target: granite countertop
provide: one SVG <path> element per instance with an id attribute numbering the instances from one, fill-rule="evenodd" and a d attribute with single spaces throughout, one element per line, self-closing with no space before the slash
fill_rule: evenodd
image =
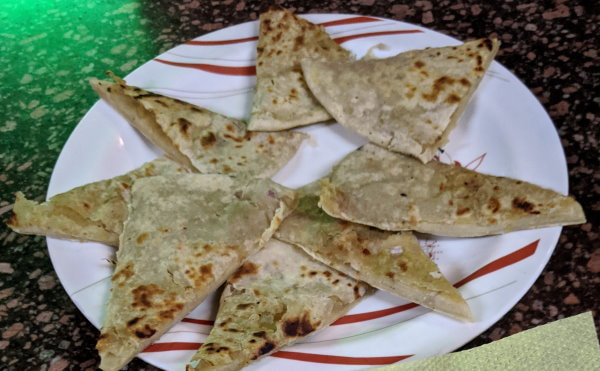
<path id="1" fill-rule="evenodd" d="M 316 8 L 308 1 L 286 1 L 278 3 L 299 13 L 349 13 L 385 17 L 421 25 L 463 40 L 486 36 L 497 36 L 503 43 L 496 59 L 514 73 L 529 87 L 551 116 L 564 146 L 570 177 L 570 192 L 584 207 L 589 222 L 583 225 L 564 228 L 557 247 L 549 263 L 528 293 L 498 322 L 463 348 L 474 347 L 561 318 L 592 310 L 598 325 L 600 254 L 599 223 L 600 199 L 598 142 L 600 138 L 598 51 L 599 15 L 592 2 L 555 0 L 551 2 L 415 1 L 400 2 L 367 0 L 326 1 Z M 34 200 L 44 200 L 52 170 L 63 145 L 81 118 L 98 98 L 87 85 L 88 77 L 101 77 L 107 69 L 125 75 L 161 52 L 204 33 L 257 18 L 260 10 L 256 3 L 232 0 L 203 2 L 196 0 L 161 1 L 115 0 L 101 2 L 59 0 L 51 2 L 4 2 L 0 7 L 0 64 L 4 66 L 0 74 L 0 218 L 4 223 L 10 215 L 15 192 L 20 190 Z M 98 332 L 77 309 L 61 286 L 50 262 L 44 237 L 16 235 L 2 223 L 0 229 L 0 368 L 9 370 L 32 369 L 95 369 L 99 362 L 95 347 Z M 130 363 L 128 369 L 156 369 L 137 359 Z"/>

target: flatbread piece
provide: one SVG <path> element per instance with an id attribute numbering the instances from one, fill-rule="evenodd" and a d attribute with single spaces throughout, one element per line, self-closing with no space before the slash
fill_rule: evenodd
<path id="1" fill-rule="evenodd" d="M 372 142 L 391 150 L 414 156 L 424 162 L 431 161 L 439 148 L 447 143 L 449 133 L 454 127 L 499 48 L 499 42 L 495 39 L 480 39 L 456 46 L 407 51 L 386 59 L 365 59 L 357 61 L 323 61 L 305 60 L 301 63 L 305 78 L 311 91 L 332 116 L 342 125 L 360 134 Z"/>
<path id="2" fill-rule="evenodd" d="M 456 288 L 442 275 L 437 266 L 423 251 L 412 232 L 394 232 L 384 231 L 331 217 L 318 207 L 319 197 L 319 183 L 315 182 L 298 190 L 298 207 L 285 219 L 275 235 L 279 239 L 299 246 L 311 256 L 333 268 L 365 283 L 439 312 L 464 321 L 472 321 L 472 316 L 469 307 Z"/>
<path id="3" fill-rule="evenodd" d="M 313 259 L 297 247 L 272 239 L 268 243 L 265 248 L 253 256 L 229 279 L 222 295 L 219 309 L 214 326 L 205 342 L 188 365 L 187 370 L 238 370 L 254 360 L 268 355 L 330 324 L 342 316 L 362 297 L 371 290 L 367 285 L 344 275 Z"/>
<path id="4" fill-rule="evenodd" d="M 277 131 L 332 119 L 329 114 L 314 97 L 308 88 L 302 74 L 300 62 L 304 58 L 331 61 L 351 59 L 351 53 L 344 49 L 331 39 L 322 26 L 314 24 L 297 16 L 288 10 L 277 8 L 273 8 L 260 15 L 256 63 L 256 85 L 249 123 L 249 130 Z"/>
<path id="5" fill-rule="evenodd" d="M 241 174 L 263 178 L 271 177 L 292 158 L 307 135 L 299 132 L 265 133 L 250 132 L 246 130 L 246 124 L 242 121 L 227 117 L 183 101 L 150 92 L 140 88 L 127 85 L 124 81 L 115 76 L 111 75 L 117 81 L 113 83 L 91 78 L 90 83 L 99 96 L 125 117 L 127 121 L 169 156 L 183 165 L 198 172 L 236 175 Z"/>
<path id="6" fill-rule="evenodd" d="M 142 178 L 134 183 L 128 205 L 128 213 L 117 254 L 117 265 L 112 278 L 112 286 L 97 348 L 101 358 L 100 368 L 106 371 L 119 369 L 203 301 L 205 297 L 220 285 L 251 255 L 260 250 L 293 206 L 294 196 L 293 192 L 269 180 L 240 180 L 221 175 L 183 174 L 178 176 Z"/>
<path id="7" fill-rule="evenodd" d="M 150 176 L 176 174 L 188 171 L 168 158 L 162 157 L 147 163 L 132 171 L 114 178 L 99 181 L 84 185 L 54 196 L 47 201 L 40 203 L 26 199 L 22 192 L 17 193 L 12 216 L 8 222 L 8 226 L 16 232 L 23 234 L 41 235 L 51 237 L 84 241 L 94 241 L 103 243 L 113 246 L 118 246 L 118 241 L 127 213 L 127 205 L 121 194 L 131 188 L 133 182 L 137 179 Z"/>
<path id="8" fill-rule="evenodd" d="M 339 218 L 388 230 L 411 230 L 443 236 L 468 237 L 499 234 L 517 230 L 585 223 L 585 217 L 581 206 L 572 198 L 524 181 L 482 174 L 464 168 L 435 161 L 425 164 L 405 155 L 391 152 L 372 144 L 367 144 L 342 160 L 321 184 L 320 205 L 328 214 Z"/>

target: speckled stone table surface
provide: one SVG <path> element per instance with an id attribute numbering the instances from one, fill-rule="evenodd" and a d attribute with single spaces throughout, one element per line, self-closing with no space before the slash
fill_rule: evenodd
<path id="1" fill-rule="evenodd" d="M 598 53 L 600 16 L 590 1 L 496 2 L 470 1 L 393 1 L 354 0 L 350 1 L 323 1 L 317 6 L 308 1 L 286 1 L 278 3 L 299 13 L 349 13 L 386 17 L 418 24 L 464 40 L 484 36 L 497 36 L 503 43 L 496 59 L 523 80 L 551 115 L 564 147 L 570 173 L 570 193 L 583 204 L 588 220 L 584 225 L 565 228 L 551 260 L 531 289 L 501 320 L 463 348 L 474 347 L 550 321 L 592 310 L 598 324 L 600 255 L 599 223 L 600 199 L 598 142 L 600 137 Z M 88 77 L 100 77 L 108 68 L 123 76 L 165 50 L 207 32 L 257 18 L 261 4 L 234 0 L 216 1 L 178 0 L 36 1 L 17 0 L 0 4 L 0 112 L 0 220 L 8 219 L 16 191 L 20 190 L 35 201 L 44 199 L 52 170 L 63 145 L 78 122 L 97 98 L 87 84 Z M 61 286 L 50 262 L 44 237 L 16 235 L 2 223 L 0 229 L 0 369 L 17 370 L 96 369 L 98 357 L 94 348 L 98 332 L 75 307 Z M 156 369 L 137 359 L 129 364 L 128 369 Z"/>

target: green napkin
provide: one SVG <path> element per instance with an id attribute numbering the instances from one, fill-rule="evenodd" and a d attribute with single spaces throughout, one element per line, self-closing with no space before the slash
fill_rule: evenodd
<path id="1" fill-rule="evenodd" d="M 502 370 L 596 370 L 600 370 L 600 349 L 591 311 L 537 327 L 479 347 L 460 352 L 384 367 L 379 371 L 418 370 L 436 371 Z"/>

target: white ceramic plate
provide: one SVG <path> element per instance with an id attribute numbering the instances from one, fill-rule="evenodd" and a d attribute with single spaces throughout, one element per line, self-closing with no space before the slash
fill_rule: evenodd
<path id="1" fill-rule="evenodd" d="M 383 292 L 365 299 L 336 324 L 306 338 L 302 342 L 252 365 L 248 369 L 363 369 L 394 362 L 418 359 L 449 352 L 461 346 L 488 328 L 514 306 L 532 285 L 549 259 L 560 234 L 561 228 L 546 228 L 484 238 L 458 239 L 421 236 L 423 248 L 430 254 L 450 281 L 458 283 L 473 312 L 475 323 L 462 323 L 413 305 Z M 494 61 L 440 157 L 445 163 L 458 161 L 461 165 L 486 173 L 525 180 L 563 193 L 567 192 L 567 169 L 563 151 L 552 122 L 535 98 L 523 84 L 503 66 Z M 190 102 L 233 117 L 247 118 L 255 79 L 253 71 L 258 23 L 248 22 L 205 35 L 191 42 L 176 47 L 142 66 L 127 77 L 128 83 Z M 147 142 L 103 101 L 94 105 L 77 126 L 64 147 L 50 181 L 48 196 L 94 181 L 124 173 L 160 155 L 159 151 Z M 48 247 L 53 264 L 63 286 L 83 314 L 98 328 L 102 323 L 112 270 L 106 259 L 113 256 L 113 249 L 97 243 L 78 243 L 48 238 Z M 388 45 L 388 50 L 376 50 L 376 56 L 390 56 L 409 49 L 459 44 L 457 40 L 415 25 L 380 18 L 324 14 L 305 16 L 312 22 L 323 23 L 332 37 L 360 57 L 379 42 Z M 297 187 L 325 175 L 336 162 L 366 141 L 337 125 L 313 125 L 300 129 L 313 137 L 273 179 L 285 185 Z M 159 367 L 171 370 L 182 370 L 208 332 L 216 311 L 215 300 L 211 297 L 139 357 Z"/>

